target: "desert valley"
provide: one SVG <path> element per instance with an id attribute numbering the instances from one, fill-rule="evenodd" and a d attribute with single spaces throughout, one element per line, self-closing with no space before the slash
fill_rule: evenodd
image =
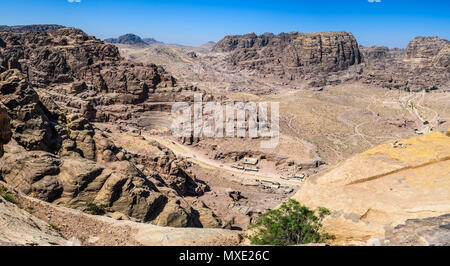
<path id="1" fill-rule="evenodd" d="M 56 25 L 30 25 L 26 26 L 0 26 L 0 245 L 251 245 L 245 234 L 250 233 L 249 227 L 258 217 L 292 198 L 311 208 L 321 206 L 330 210 L 330 215 L 323 220 L 323 229 L 335 236 L 326 243 L 333 245 L 450 245 L 450 41 L 439 37 L 417 37 L 411 40 L 406 49 L 361 45 L 351 32 L 300 32 L 233 35 L 199 46 L 171 44 L 131 34 L 101 40 L 76 28 Z M 221 138 L 171 135 L 171 125 L 176 117 L 171 110 L 175 102 L 194 103 L 194 96 L 200 94 L 204 102 L 279 102 L 279 143 L 274 149 L 260 148 L 261 137 L 241 137 Z"/>

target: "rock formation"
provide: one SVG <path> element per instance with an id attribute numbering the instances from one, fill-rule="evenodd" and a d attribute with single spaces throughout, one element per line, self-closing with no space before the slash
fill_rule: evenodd
<path id="1" fill-rule="evenodd" d="M 444 47 L 450 45 L 450 41 L 436 37 L 424 37 L 420 36 L 413 39 L 408 45 L 406 49 L 406 53 L 408 58 L 415 59 L 419 58 L 426 59 L 430 59 L 437 55 Z"/>
<path id="2" fill-rule="evenodd" d="M 142 38 L 134 34 L 127 34 L 120 36 L 117 38 L 109 38 L 104 40 L 105 43 L 114 44 L 123 44 L 127 45 L 144 46 L 159 44 L 163 44 L 163 43 L 153 38 Z"/>
<path id="3" fill-rule="evenodd" d="M 152 103 L 187 99 L 185 94 L 181 94 L 184 88 L 178 88 L 175 79 L 158 66 L 131 63 L 122 59 L 116 47 L 102 42 L 75 28 L 61 28 L 44 32 L 28 31 L 24 33 L 0 32 L 0 101 L 11 119 L 12 141 L 6 147 L 7 152 L 0 162 L 0 170 L 3 180 L 25 194 L 56 204 L 83 210 L 90 204 L 105 205 L 107 211 L 142 222 L 151 222 L 159 225 L 181 227 L 220 227 L 220 222 L 206 206 L 189 205 L 182 197 L 200 195 L 208 188 L 186 170 L 190 166 L 169 152 L 151 154 L 151 159 L 129 152 L 109 139 L 108 133 L 94 126 L 92 122 L 113 122 L 120 119 L 127 125 L 133 116 L 152 108 Z M 2 131 L 2 140 L 8 135 Z M 5 116 L 2 112 L 2 125 Z"/>
<path id="4" fill-rule="evenodd" d="M 450 244 L 450 214 L 447 214 L 436 217 L 432 217 L 421 219 L 409 219 L 403 224 L 397 226 L 386 234 L 386 237 L 383 241 L 384 244 L 394 246 L 449 246 Z"/>
<path id="5" fill-rule="evenodd" d="M 37 25 L 30 25 L 12 26 L 0 25 L 0 31 L 6 31 L 16 33 L 24 33 L 28 31 L 34 31 L 41 32 L 60 29 L 65 27 L 64 26 L 52 24 L 39 24 Z"/>
<path id="6" fill-rule="evenodd" d="M 369 47 L 359 46 L 353 34 L 344 32 L 304 33 L 293 32 L 276 35 L 267 33 L 259 36 L 253 33 L 242 35 L 226 36 L 213 47 L 213 51 L 226 54 L 226 63 L 222 64 L 225 69 L 236 71 L 247 71 L 250 75 L 287 80 L 287 82 L 306 81 L 309 87 L 320 87 L 326 85 L 333 85 L 349 81 L 360 81 L 393 89 L 401 89 L 411 91 L 426 90 L 438 88 L 446 90 L 450 87 L 450 54 L 449 41 L 436 37 L 418 37 L 411 41 L 406 49 L 390 49 L 384 46 L 375 46 Z"/>
<path id="7" fill-rule="evenodd" d="M 0 159 L 3 155 L 4 151 L 3 145 L 7 144 L 10 140 L 11 139 L 11 135 L 10 120 L 6 110 L 7 109 L 1 106 L 3 105 L 0 105 Z"/>
<path id="8" fill-rule="evenodd" d="M 422 219 L 450 213 L 450 204 L 448 178 L 448 169 L 450 169 L 450 137 L 438 132 L 422 136 L 399 141 L 400 145 L 393 145 L 389 143 L 377 146 L 359 155 L 353 157 L 339 164 L 320 174 L 309 178 L 293 198 L 310 207 L 323 206 L 332 210 L 330 217 L 325 220 L 324 229 L 336 236 L 336 244 L 363 244 L 371 238 L 383 238 L 397 226 L 404 223 L 409 219 Z"/>
<path id="9" fill-rule="evenodd" d="M 365 62 L 362 75 L 354 77 L 368 84 L 373 84 L 393 89 L 401 89 L 409 91 L 429 90 L 430 88 L 448 90 L 450 86 L 450 41 L 436 37 L 417 37 L 410 42 L 406 50 L 398 49 L 389 49 L 382 47 L 364 47 L 361 49 L 365 58 Z"/>
<path id="10" fill-rule="evenodd" d="M 268 33 L 259 36 L 253 33 L 242 35 L 227 36 L 214 46 L 213 51 L 220 52 L 232 52 L 227 60 L 230 67 L 240 69 L 255 71 L 259 74 L 266 75 L 273 75 L 290 79 L 298 79 L 308 77 L 308 75 L 334 72 L 344 70 L 351 66 L 361 63 L 361 56 L 356 39 L 351 33 L 339 32 L 304 33 L 293 32 L 276 35 Z"/>

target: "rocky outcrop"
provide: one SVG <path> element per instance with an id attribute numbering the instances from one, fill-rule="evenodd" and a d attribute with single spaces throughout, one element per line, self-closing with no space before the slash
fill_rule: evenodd
<path id="1" fill-rule="evenodd" d="M 206 206 L 191 206 L 182 199 L 183 195 L 178 188 L 169 183 L 164 182 L 162 176 L 155 172 L 151 175 L 146 175 L 136 168 L 132 160 L 121 159 L 105 164 L 100 164 L 73 154 L 69 157 L 65 156 L 59 156 L 43 151 L 32 151 L 28 152 L 22 147 L 14 143 L 9 143 L 6 148 L 7 152 L 0 162 L 0 170 L 5 181 L 21 192 L 44 201 L 77 209 L 85 210 L 90 202 L 99 205 L 105 205 L 108 211 L 121 213 L 137 221 L 148 222 L 163 226 L 186 227 L 210 227 L 210 224 L 202 223 L 201 220 L 214 215 Z M 220 226 L 219 220 L 214 228 Z M 192 185 L 198 186 L 191 180 Z M 204 213 L 207 209 L 211 213 Z M 185 178 L 190 178 L 187 174 Z M 182 171 L 181 167 L 178 171 Z"/>
<path id="2" fill-rule="evenodd" d="M 436 37 L 417 37 L 410 42 L 406 50 L 398 49 L 389 49 L 378 47 L 365 47 L 361 48 L 365 58 L 365 62 L 362 75 L 356 76 L 355 78 L 369 84 L 373 84 L 393 89 L 400 89 L 410 91 L 414 91 L 434 89 L 440 89 L 445 91 L 450 89 L 450 41 Z"/>
<path id="3" fill-rule="evenodd" d="M 117 102 L 137 104 L 149 98 L 149 94 L 158 88 L 173 87 L 176 81 L 160 67 L 153 65 L 132 64 L 122 60 L 116 47 L 102 42 L 94 37 L 87 35 L 80 30 L 72 28 L 63 28 L 58 30 L 43 32 L 30 31 L 20 35 L 8 32 L 0 32 L 1 45 L 0 49 L 0 66 L 6 69 L 18 68 L 27 78 L 33 87 L 54 86 L 58 84 L 74 83 L 75 87 L 71 88 L 74 95 L 83 93 L 94 101 L 106 104 L 109 99 L 99 99 L 94 97 L 101 93 L 115 93 L 118 98 Z M 85 85 L 79 86 L 83 81 Z"/>
<path id="4" fill-rule="evenodd" d="M 119 217 L 166 226 L 185 227 L 197 227 L 220 226 L 220 220 L 215 224 L 207 224 L 201 221 L 209 221 L 205 215 L 215 216 L 206 206 L 194 206 L 185 201 L 182 197 L 200 195 L 207 188 L 187 172 L 188 165 L 167 153 L 154 155 L 152 159 L 155 164 L 138 165 L 146 160 L 138 154 L 131 154 L 108 139 L 107 132 L 94 128 L 92 121 L 112 122 L 118 119 L 125 121 L 146 110 L 152 101 L 175 101 L 179 96 L 181 100 L 188 96 L 178 94 L 184 89 L 176 87 L 176 81 L 160 67 L 153 65 L 134 64 L 123 60 L 115 46 L 105 44 L 77 29 L 63 28 L 44 32 L 28 31 L 22 34 L 0 31 L 0 101 L 11 119 L 12 142 L 8 144 L 7 152 L 0 162 L 0 170 L 3 180 L 23 193 L 48 202 L 76 209 L 85 210 L 89 204 L 104 205 L 107 212 L 115 213 Z M 156 167 L 152 172 L 150 167 Z"/>
<path id="5" fill-rule="evenodd" d="M 363 46 L 359 46 L 359 48 L 363 57 L 365 61 L 365 62 L 375 60 L 382 60 L 388 57 L 389 57 L 389 48 L 385 46 L 371 46 L 367 47 Z"/>
<path id="6" fill-rule="evenodd" d="M 7 144 L 10 140 L 11 138 L 11 134 L 10 121 L 6 108 L 2 107 L 2 105 L 0 105 L 0 157 L 2 157 L 4 152 L 4 150 L 3 145 Z"/>
<path id="7" fill-rule="evenodd" d="M 450 45 L 446 45 L 448 46 L 442 48 L 437 55 L 433 57 L 432 62 L 432 64 L 434 67 L 447 69 L 448 72 L 450 69 Z"/>
<path id="8" fill-rule="evenodd" d="M 352 34 L 343 32 L 305 33 L 292 32 L 276 35 L 269 33 L 258 35 L 251 33 L 244 35 L 238 35 L 226 36 L 213 47 L 213 52 L 225 53 L 225 62 L 217 65 L 228 71 L 245 71 L 249 76 L 257 75 L 264 78 L 271 78 L 282 79 L 284 83 L 300 84 L 299 86 L 319 87 L 327 85 L 334 85 L 349 81 L 359 81 L 392 89 L 399 89 L 411 91 L 442 89 L 446 91 L 450 89 L 450 54 L 449 41 L 436 37 L 418 37 L 411 41 L 407 49 L 390 48 L 383 46 L 374 46 L 370 47 L 360 46 Z"/>
<path id="9" fill-rule="evenodd" d="M 64 26 L 52 24 L 38 24 L 36 25 L 24 25 L 12 26 L 0 25 L 0 31 L 6 31 L 16 33 L 24 33 L 28 31 L 34 31 L 41 32 L 60 29 L 65 27 Z"/>
<path id="10" fill-rule="evenodd" d="M 353 157 L 307 180 L 294 197 L 298 201 L 310 207 L 324 206 L 332 211 L 331 215 L 324 221 L 324 229 L 335 235 L 337 244 L 363 244 L 371 238 L 382 239 L 397 226 L 404 223 L 409 219 L 422 219 L 450 213 L 450 204 L 448 180 L 448 174 L 442 170 L 450 168 L 450 144 L 449 137 L 439 132 L 435 132 L 424 136 L 399 141 L 395 146 L 390 143 L 377 146 L 359 155 Z"/>
<path id="11" fill-rule="evenodd" d="M 275 35 L 268 33 L 259 36 L 253 33 L 239 36 L 237 35 L 225 37 L 214 46 L 213 51 L 220 52 L 232 52 L 227 60 L 230 68 L 234 68 L 255 71 L 259 74 L 266 75 L 273 75 L 290 79 L 304 78 L 311 74 L 335 72 L 347 69 L 351 66 L 361 63 L 361 56 L 356 39 L 351 33 L 341 32 L 305 33 L 292 32 Z"/>
<path id="12" fill-rule="evenodd" d="M 430 59 L 437 55 L 444 47 L 450 45 L 450 41 L 436 37 L 425 37 L 419 36 L 410 41 L 406 49 L 406 53 L 408 58 L 415 58 Z"/>
<path id="13" fill-rule="evenodd" d="M 34 91 L 19 71 L 15 69 L 6 71 L 0 74 L 0 102 L 7 108 L 8 114 L 12 121 L 11 121 L 13 132 L 12 137 L 20 144 L 28 150 L 42 150 L 51 151 L 56 149 L 58 144 L 59 139 L 56 133 L 53 120 L 50 114 L 40 102 L 38 94 Z"/>
<path id="14" fill-rule="evenodd" d="M 450 246 L 450 214 L 446 214 L 441 216 L 421 219 L 409 219 L 403 224 L 397 226 L 387 233 L 386 237 L 383 242 L 385 245 L 400 246 Z"/>
<path id="15" fill-rule="evenodd" d="M 92 122 L 114 122 L 118 120 L 130 120 L 142 113 L 152 109 L 152 102 L 186 101 L 193 88 L 177 86 L 176 80 L 160 66 L 128 62 L 120 57 L 117 47 L 107 44 L 75 28 L 63 28 L 53 31 L 39 32 L 31 31 L 21 34 L 17 34 L 9 32 L 0 32 L 0 72 L 12 69 L 18 69 L 31 86 L 37 91 L 47 109 L 51 109 L 54 103 L 66 114 L 77 113 Z"/>

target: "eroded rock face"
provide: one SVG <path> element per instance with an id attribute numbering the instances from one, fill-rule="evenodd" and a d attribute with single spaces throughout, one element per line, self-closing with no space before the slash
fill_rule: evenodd
<path id="1" fill-rule="evenodd" d="M 10 69 L 18 69 L 34 88 L 44 88 L 38 92 L 49 96 L 63 108 L 71 112 L 77 111 L 91 121 L 114 121 L 119 114 L 121 119 L 126 119 L 138 109 L 136 105 L 152 99 L 158 100 L 162 98 L 168 100 L 174 98 L 171 88 L 176 86 L 176 80 L 160 66 L 129 63 L 121 58 L 117 47 L 105 43 L 75 28 L 62 28 L 43 32 L 33 31 L 28 31 L 24 33 L 0 32 L 0 72 Z M 115 104 L 128 105 L 125 110 L 120 113 L 110 107 Z"/>
<path id="2" fill-rule="evenodd" d="M 11 120 L 13 131 L 13 138 L 28 150 L 45 150 L 50 151 L 55 149 L 58 144 L 58 137 L 54 129 L 52 118 L 48 116 L 48 111 L 40 103 L 38 94 L 33 90 L 24 77 L 17 69 L 11 69 L 0 74 L 0 102 L 6 107 Z"/>
<path id="3" fill-rule="evenodd" d="M 365 62 L 362 75 L 356 78 L 366 83 L 378 85 L 392 89 L 401 89 L 411 91 L 427 90 L 433 88 L 437 88 L 445 91 L 450 89 L 450 41 L 436 37 L 417 37 L 410 42 L 406 50 L 402 49 L 381 49 L 381 47 L 363 47 L 362 50 L 365 57 Z"/>
<path id="4" fill-rule="evenodd" d="M 9 119 L 6 108 L 5 108 L 0 105 L 0 157 L 2 157 L 4 152 L 4 150 L 3 145 L 7 144 L 10 141 L 11 137 L 10 119 Z"/>
<path id="5" fill-rule="evenodd" d="M 230 67 L 249 70 L 254 70 L 263 75 L 273 75 L 291 79 L 302 78 L 311 73 L 323 73 L 334 72 L 347 69 L 350 66 L 359 64 L 362 60 L 356 39 L 351 33 L 341 32 L 305 33 L 292 32 L 288 34 L 284 33 L 277 35 L 269 34 L 265 34 L 258 36 L 254 33 L 238 36 L 228 36 L 221 40 L 214 46 L 213 51 L 220 52 L 231 52 L 228 61 Z"/>
<path id="6" fill-rule="evenodd" d="M 139 111 L 144 111 L 152 101 L 172 101 L 177 99 L 182 89 L 176 87 L 175 79 L 158 66 L 128 63 L 121 58 L 116 47 L 104 43 L 72 27 L 40 32 L 30 31 L 20 34 L 0 31 L 0 101 L 11 120 L 12 142 L 7 145 L 7 152 L 0 162 L 0 171 L 4 180 L 15 188 L 26 194 L 45 201 L 85 211 L 88 204 L 93 203 L 106 206 L 108 212 L 118 213 L 120 217 L 167 226 L 190 227 L 210 226 L 201 222 L 209 220 L 201 215 L 214 215 L 203 210 L 206 206 L 194 206 L 181 199 L 188 195 L 199 195 L 203 192 L 204 186 L 186 172 L 188 166 L 173 155 L 155 154 L 152 158 L 157 171 L 150 173 L 143 167 L 137 167 L 143 160 L 139 154 L 131 154 L 108 139 L 103 131 L 94 127 L 92 121 L 114 121 L 118 119 L 127 120 Z"/>
<path id="7" fill-rule="evenodd" d="M 441 50 L 443 48 L 450 45 L 450 41 L 436 37 L 424 37 L 420 36 L 413 39 L 408 45 L 406 49 L 406 53 L 409 58 L 417 58 L 430 59 L 437 55 Z"/>

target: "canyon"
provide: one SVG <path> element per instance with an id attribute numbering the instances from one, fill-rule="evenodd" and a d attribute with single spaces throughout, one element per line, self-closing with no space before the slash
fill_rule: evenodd
<path id="1" fill-rule="evenodd" d="M 446 221 L 450 206 L 448 189 L 450 108 L 450 41 L 437 37 L 418 37 L 412 40 L 406 49 L 391 49 L 379 46 L 367 47 L 359 45 L 354 35 L 346 32 L 255 34 L 225 36 L 222 40 L 197 47 L 168 44 L 130 34 L 102 41 L 78 29 L 54 25 L 32 25 L 28 26 L 0 26 L 0 185 L 5 196 L 0 198 L 0 245 L 61 245 L 77 243 L 83 245 L 248 245 L 243 235 L 255 218 L 292 197 L 311 207 L 324 206 L 331 210 L 330 218 L 325 221 L 325 228 L 336 236 L 335 245 L 362 245 L 375 238 L 385 245 L 447 244 L 446 231 L 437 225 Z M 259 147 L 260 138 L 241 138 L 173 137 L 170 128 L 175 116 L 170 112 L 175 101 L 192 105 L 196 94 L 201 94 L 203 102 L 278 102 L 280 106 L 280 139 L 277 148 L 267 149 Z M 424 235 L 422 223 L 444 236 L 436 238 L 429 231 L 422 241 L 413 241 L 415 234 Z M 245 166 L 244 159 L 257 162 L 255 167 Z M 12 215 L 18 222 L 8 221 Z"/>

